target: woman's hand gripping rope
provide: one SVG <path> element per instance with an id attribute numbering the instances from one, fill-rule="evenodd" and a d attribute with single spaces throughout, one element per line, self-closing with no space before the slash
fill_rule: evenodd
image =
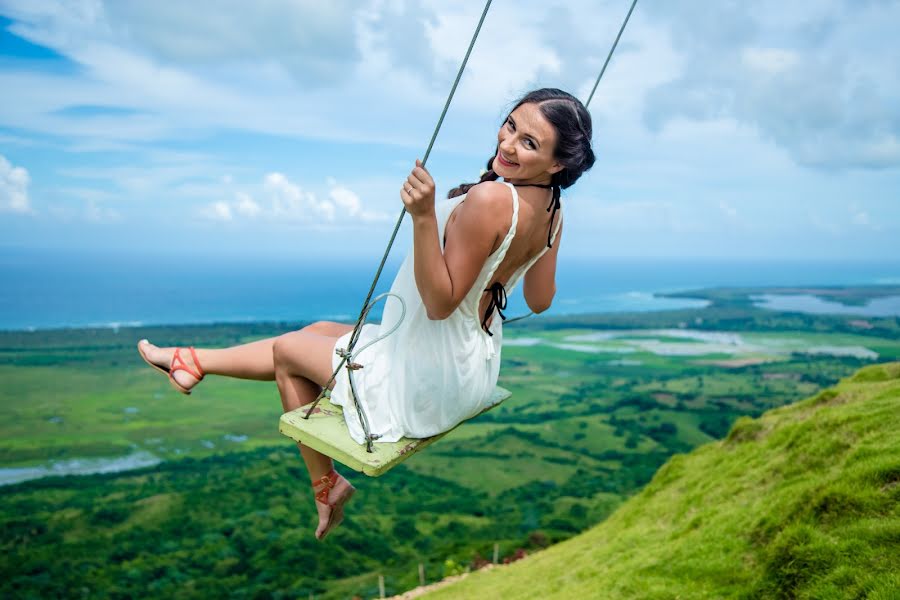
<path id="1" fill-rule="evenodd" d="M 404 183 L 400 192 L 400 196 L 408 213 L 414 218 L 433 215 L 435 208 L 435 185 L 433 179 L 420 160 L 416 159 L 416 165 Z"/>

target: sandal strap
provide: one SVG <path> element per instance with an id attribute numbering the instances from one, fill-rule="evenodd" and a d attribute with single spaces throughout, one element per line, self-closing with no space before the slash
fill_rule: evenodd
<path id="1" fill-rule="evenodd" d="M 201 379 L 206 375 L 198 359 L 197 355 L 193 346 L 190 346 L 189 349 L 196 368 L 200 375 L 201 376 L 197 379 Z"/>
<path id="2" fill-rule="evenodd" d="M 328 493 L 336 484 L 339 475 L 333 468 L 331 471 L 318 479 L 312 482 L 312 487 L 315 488 L 320 485 L 325 485 L 322 489 L 315 491 L 315 497 L 321 504 L 328 504 Z"/>
<path id="3" fill-rule="evenodd" d="M 178 370 L 184 370 L 199 380 L 203 380 L 204 374 L 197 357 L 194 347 L 189 347 L 194 363 L 197 368 L 197 370 L 192 369 L 181 357 L 179 351 L 184 348 L 176 348 L 174 352 L 169 371 L 170 376 L 174 376 L 174 373 Z"/>

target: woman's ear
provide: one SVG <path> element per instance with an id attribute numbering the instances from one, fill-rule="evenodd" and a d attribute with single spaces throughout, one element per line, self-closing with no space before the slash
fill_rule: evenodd
<path id="1" fill-rule="evenodd" d="M 554 164 L 548 169 L 548 173 L 552 175 L 557 173 L 564 169 L 565 168 L 562 164 L 558 162 L 554 162 Z"/>

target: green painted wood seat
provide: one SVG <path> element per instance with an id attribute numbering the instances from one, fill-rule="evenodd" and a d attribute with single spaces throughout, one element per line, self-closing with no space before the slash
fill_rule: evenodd
<path id="1" fill-rule="evenodd" d="M 387 443 L 373 442 L 373 453 L 366 452 L 365 445 L 357 444 L 348 433 L 341 406 L 334 406 L 326 395 L 318 404 L 308 420 L 303 418 L 307 410 L 305 406 L 283 414 L 279 424 L 279 432 L 318 451 L 351 468 L 370 476 L 379 476 L 415 453 L 441 438 L 452 430 L 426 438 L 403 438 L 397 442 Z M 499 386 L 494 390 L 490 406 L 482 412 L 490 410 L 511 396 L 511 392 Z"/>

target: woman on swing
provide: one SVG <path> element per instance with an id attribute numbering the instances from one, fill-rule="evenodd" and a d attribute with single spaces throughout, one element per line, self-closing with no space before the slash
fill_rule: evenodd
<path id="1" fill-rule="evenodd" d="M 537 314 L 549 308 L 555 292 L 555 272 L 561 231 L 560 188 L 569 188 L 594 162 L 591 117 L 579 99 L 559 89 L 545 88 L 528 93 L 520 99 L 497 132 L 498 145 L 480 182 L 451 189 L 446 200 L 436 204 L 434 181 L 418 160 L 399 194 L 413 221 L 413 249 L 401 266 L 390 290 L 405 300 L 405 318 L 400 301 L 388 296 L 382 319 L 386 330 L 401 322 L 395 333 L 355 354 L 353 360 L 364 367 L 353 372 L 354 385 L 372 435 L 383 442 L 430 436 L 446 431 L 488 407 L 499 375 L 502 323 L 506 295 L 524 275 L 524 297 L 529 308 Z M 354 325 L 323 321 L 279 336 L 224 349 L 161 348 L 141 339 L 137 348 L 146 362 L 168 375 L 173 386 L 186 395 L 207 373 L 254 380 L 276 381 L 285 413 L 315 400 L 342 360 L 335 351 L 346 347 Z M 321 540 L 343 520 L 343 506 L 356 489 L 336 471 L 331 458 L 298 443 L 312 481 L 319 522 L 315 534 Z M 349 433 L 361 445 L 366 439 L 350 393 L 347 370 L 341 368 L 331 388 L 331 403 L 343 406 Z M 364 324 L 356 348 L 361 348 L 379 335 L 380 325 Z"/>

